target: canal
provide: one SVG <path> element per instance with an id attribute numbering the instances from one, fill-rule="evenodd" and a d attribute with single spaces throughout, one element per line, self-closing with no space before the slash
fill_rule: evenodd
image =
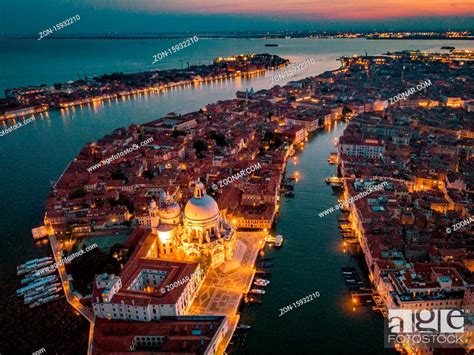
<path id="1" fill-rule="evenodd" d="M 345 266 L 353 266 L 362 271 L 364 267 L 360 252 L 344 250 L 338 227 L 339 212 L 320 218 L 317 213 L 337 204 L 337 197 L 325 182 L 325 178 L 335 174 L 336 166 L 328 164 L 327 159 L 331 151 L 335 151 L 334 139 L 342 134 L 347 123 L 337 123 L 332 127 L 316 133 L 296 155 L 296 159 L 291 158 L 288 162 L 286 177 L 298 172 L 298 180 L 295 185 L 295 198 L 286 198 L 282 196 L 280 216 L 272 232 L 273 235 L 281 234 L 285 237 L 282 249 L 267 247 L 265 257 L 272 258 L 273 266 L 269 269 L 271 273 L 271 284 L 267 288 L 261 305 L 243 306 L 241 323 L 251 325 L 251 329 L 244 333 L 238 334 L 239 338 L 234 340 L 236 354 L 372 354 L 395 353 L 383 347 L 383 319 L 381 315 L 372 311 L 370 307 L 360 307 L 353 309 L 350 294 L 340 270 Z M 321 294 L 319 298 L 304 304 L 280 316 L 280 309 L 317 291 Z"/>

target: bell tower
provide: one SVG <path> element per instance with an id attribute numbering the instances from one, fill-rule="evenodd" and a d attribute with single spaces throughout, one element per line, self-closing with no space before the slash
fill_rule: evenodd
<path id="1" fill-rule="evenodd" d="M 157 234 L 157 228 L 159 224 L 159 209 L 157 206 L 156 202 L 153 200 L 150 201 L 149 207 L 150 225 L 151 225 L 152 233 Z"/>

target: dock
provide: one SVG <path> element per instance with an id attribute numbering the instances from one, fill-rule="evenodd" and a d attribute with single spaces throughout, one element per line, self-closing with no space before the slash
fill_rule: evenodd
<path id="1" fill-rule="evenodd" d="M 83 316 L 91 323 L 93 322 L 94 316 L 91 310 L 82 304 L 79 299 L 72 294 L 71 289 L 67 275 L 65 266 L 62 264 L 60 264 L 61 258 L 61 252 L 58 245 L 56 237 L 54 235 L 49 237 L 49 239 L 53 254 L 55 260 L 58 265 L 58 270 L 62 285 L 67 301 Z"/>
<path id="2" fill-rule="evenodd" d="M 273 243 L 278 247 L 282 245 L 284 238 L 283 240 L 283 236 L 279 235 L 278 235 L 275 237 L 269 235 L 265 238 L 265 242 L 268 243 Z"/>

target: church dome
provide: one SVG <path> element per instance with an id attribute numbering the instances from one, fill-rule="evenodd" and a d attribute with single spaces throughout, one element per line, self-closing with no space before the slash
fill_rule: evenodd
<path id="1" fill-rule="evenodd" d="M 172 219 L 176 218 L 180 216 L 181 210 L 179 204 L 175 202 L 172 202 L 164 206 L 159 209 L 159 216 L 164 219 Z"/>
<path id="2" fill-rule="evenodd" d="M 215 200 L 210 196 L 206 194 L 205 187 L 199 180 L 195 187 L 193 196 L 187 203 L 184 210 L 184 214 L 186 218 L 191 221 L 205 221 L 213 219 L 217 217 L 219 213 L 219 209 L 217 204 Z"/>

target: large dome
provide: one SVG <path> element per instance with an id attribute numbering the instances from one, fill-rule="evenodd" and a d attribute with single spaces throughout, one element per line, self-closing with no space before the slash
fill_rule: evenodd
<path id="1" fill-rule="evenodd" d="M 210 196 L 206 194 L 204 186 L 201 182 L 198 181 L 195 188 L 194 192 L 194 196 L 188 201 L 185 207 L 184 212 L 185 218 L 192 221 L 205 221 L 213 219 L 217 217 L 219 213 L 219 209 L 217 204 L 215 200 Z"/>

